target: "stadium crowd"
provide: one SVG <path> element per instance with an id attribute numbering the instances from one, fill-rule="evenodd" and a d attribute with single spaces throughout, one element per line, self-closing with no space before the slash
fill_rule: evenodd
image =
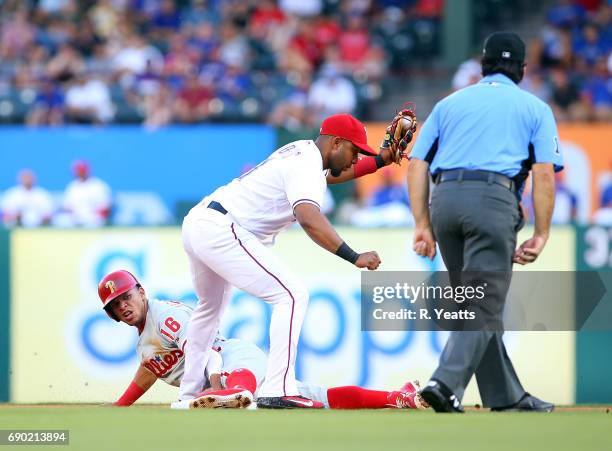
<path id="1" fill-rule="evenodd" d="M 415 51 L 430 52 L 443 0 L 158 0 L 0 0 L 0 122 L 25 122 L 31 126 L 68 123 L 143 123 L 151 128 L 173 123 L 238 120 L 263 121 L 291 128 L 317 125 L 321 117 L 338 111 L 353 112 L 367 120 L 367 103 L 380 97 L 382 79 L 388 69 L 401 70 Z"/>
<path id="2" fill-rule="evenodd" d="M 140 123 L 153 128 L 172 123 L 242 120 L 264 122 L 291 130 L 317 127 L 323 117 L 338 112 L 350 112 L 368 120 L 367 105 L 380 98 L 388 74 L 402 74 L 416 58 L 433 58 L 438 50 L 439 24 L 445 2 L 441 0 L 0 0 L 0 123 L 25 123 L 29 125 Z M 546 14 L 546 23 L 529 44 L 526 75 L 521 86 L 551 104 L 558 121 L 612 121 L 612 0 L 555 0 Z M 0 195 L 0 211 L 5 225 L 101 225 L 132 221 L 118 196 L 112 208 L 109 187 L 97 189 L 105 194 L 93 195 L 93 211 L 78 216 L 63 196 L 46 194 L 35 183 L 35 175 L 26 170 L 20 173 L 18 185 Z M 329 214 L 339 222 L 364 226 L 411 225 L 413 221 L 405 189 L 386 175 L 381 185 L 367 200 L 348 195 L 352 208 L 343 208 L 342 202 L 330 203 Z M 579 198 L 559 179 L 555 224 L 575 222 Z M 480 79 L 480 53 L 459 67 L 452 82 L 456 90 Z M 602 181 L 600 208 L 593 217 L 597 223 L 612 223 L 612 179 Z M 159 213 L 151 223 L 167 221 L 166 215 Z M 503 0 L 474 0 L 499 6 Z"/>
<path id="3" fill-rule="evenodd" d="M 550 104 L 558 121 L 612 121 L 612 0 L 556 0 L 546 14 L 546 22 L 536 38 L 531 40 L 527 52 L 526 74 L 521 86 Z M 458 89 L 480 80 L 480 55 L 476 55 L 460 66 L 453 79 L 453 88 Z"/>

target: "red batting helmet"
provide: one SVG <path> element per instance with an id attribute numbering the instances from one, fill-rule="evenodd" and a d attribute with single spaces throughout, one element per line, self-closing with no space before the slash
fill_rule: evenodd
<path id="1" fill-rule="evenodd" d="M 136 278 L 129 272 L 125 270 L 118 270 L 108 274 L 99 282 L 98 289 L 98 293 L 104 309 L 109 316 L 117 321 L 119 320 L 106 308 L 114 299 L 135 287 L 140 286 L 140 284 Z"/>

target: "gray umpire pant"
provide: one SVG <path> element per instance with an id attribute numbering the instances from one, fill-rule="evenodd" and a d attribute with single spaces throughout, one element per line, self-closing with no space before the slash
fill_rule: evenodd
<path id="1" fill-rule="evenodd" d="M 440 357 L 439 365 L 432 377 L 448 386 L 458 398 L 462 399 L 465 389 L 475 373 L 481 398 L 485 407 L 502 407 L 514 404 L 525 394 L 502 341 L 503 329 L 503 310 L 511 279 L 513 253 L 516 247 L 516 237 L 521 221 L 518 208 L 518 201 L 514 193 L 501 185 L 478 181 L 448 181 L 436 185 L 432 194 L 431 207 L 432 226 L 445 264 L 449 271 L 500 271 L 504 276 L 487 289 L 487 296 L 483 311 L 478 313 L 485 316 L 488 326 L 481 330 L 452 332 Z"/>

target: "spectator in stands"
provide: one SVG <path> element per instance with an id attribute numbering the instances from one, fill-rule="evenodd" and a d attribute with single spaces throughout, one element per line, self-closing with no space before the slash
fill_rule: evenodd
<path id="1" fill-rule="evenodd" d="M 231 21 L 227 21 L 222 24 L 220 33 L 221 37 L 221 43 L 219 49 L 219 58 L 221 62 L 229 66 L 240 66 L 247 63 L 249 52 L 249 45 L 247 39 L 235 23 Z"/>
<path id="2" fill-rule="evenodd" d="M 171 122 L 173 118 L 173 97 L 170 88 L 165 85 L 160 85 L 158 89 L 150 93 L 144 97 L 144 106 L 145 118 L 143 123 L 147 128 L 154 129 L 165 126 Z"/>
<path id="3" fill-rule="evenodd" d="M 36 31 L 35 27 L 28 21 L 28 11 L 24 5 L 12 14 L 2 18 L 0 30 L 0 58 L 4 60 L 13 60 L 22 55 L 34 40 Z"/>
<path id="4" fill-rule="evenodd" d="M 339 113 L 352 113 L 357 105 L 357 95 L 353 84 L 339 73 L 338 70 L 333 67 L 328 66 L 322 70 L 319 76 L 311 86 L 308 97 L 308 102 L 315 115 L 315 120 L 319 122 L 328 116 Z"/>
<path id="5" fill-rule="evenodd" d="M 109 38 L 117 29 L 120 19 L 120 12 L 112 6 L 112 0 L 97 0 L 88 12 L 88 16 L 92 23 L 95 30 L 96 34 L 104 38 Z"/>
<path id="6" fill-rule="evenodd" d="M 80 21 L 74 38 L 72 43 L 79 54 L 87 58 L 91 58 L 97 47 L 104 43 L 103 39 L 97 34 L 93 25 L 90 19 L 86 17 Z"/>
<path id="7" fill-rule="evenodd" d="M 389 167 L 380 170 L 381 178 L 381 184 L 375 189 L 367 200 L 364 208 L 358 210 L 353 213 L 350 220 L 351 224 L 363 227 L 386 227 L 414 225 L 414 219 L 409 207 L 409 201 L 405 184 L 396 182 L 393 169 Z"/>
<path id="8" fill-rule="evenodd" d="M 219 22 L 219 13 L 211 6 L 207 0 L 191 0 L 190 5 L 183 13 L 181 23 L 188 28 L 196 28 L 202 24 L 206 23 L 209 24 Z"/>
<path id="9" fill-rule="evenodd" d="M 164 58 L 164 65 L 163 72 L 166 77 L 173 77 L 182 78 L 191 72 L 195 71 L 201 60 L 201 53 L 197 45 L 187 45 L 187 41 L 185 37 L 180 34 L 176 34 L 169 39 L 170 47 Z"/>
<path id="10" fill-rule="evenodd" d="M 307 72 L 313 73 L 318 67 L 322 59 L 324 50 L 321 46 L 316 37 L 316 31 L 314 19 L 307 19 L 303 18 L 298 20 L 296 33 L 291 38 L 285 51 L 281 55 L 282 59 L 282 65 L 286 71 Z"/>
<path id="11" fill-rule="evenodd" d="M 602 57 L 596 63 L 590 76 L 586 80 L 582 94 L 583 104 L 591 119 L 607 122 L 612 121 L 612 73 L 608 68 L 606 59 Z"/>
<path id="12" fill-rule="evenodd" d="M 279 7 L 286 13 L 292 15 L 303 17 L 315 17 L 321 14 L 323 7 L 323 0 L 279 0 Z"/>
<path id="13" fill-rule="evenodd" d="M 387 167 L 380 171 L 382 180 L 381 185 L 373 191 L 367 203 L 368 206 L 375 207 L 396 203 L 404 204 L 404 205 L 409 206 L 409 200 L 406 188 L 403 183 L 397 183 L 394 178 L 394 172 L 392 168 Z"/>
<path id="14" fill-rule="evenodd" d="M 268 72 L 276 70 L 276 57 L 267 39 L 268 33 L 268 27 L 259 25 L 255 25 L 252 21 L 248 26 L 247 31 L 249 51 L 248 52 L 251 71 L 264 71 Z"/>
<path id="15" fill-rule="evenodd" d="M 41 14 L 43 18 L 44 17 L 51 16 L 56 16 L 64 14 L 68 14 L 73 11 L 76 5 L 74 0 L 39 0 L 37 8 L 37 13 Z"/>
<path id="16" fill-rule="evenodd" d="M 181 23 L 181 15 L 176 6 L 176 2 L 173 0 L 161 0 L 159 8 L 152 18 L 150 25 L 150 35 L 156 40 L 165 40 L 169 39 L 171 35 L 179 30 Z"/>
<path id="17" fill-rule="evenodd" d="M 74 78 L 77 74 L 82 73 L 85 69 L 85 64 L 83 59 L 77 52 L 73 46 L 69 44 L 64 44 L 59 49 L 55 55 L 50 59 L 45 68 L 46 76 L 57 83 L 63 83 L 69 81 Z"/>
<path id="18" fill-rule="evenodd" d="M 551 83 L 552 91 L 550 104 L 557 121 L 564 121 L 584 119 L 584 111 L 579 101 L 579 88 L 571 79 L 567 71 L 561 67 L 557 67 L 551 71 Z"/>
<path id="19" fill-rule="evenodd" d="M 286 16 L 282 9 L 278 7 L 275 1 L 271 0 L 263 0 L 257 2 L 251 17 L 251 24 L 253 27 L 262 28 L 268 31 L 269 28 L 277 26 L 281 24 L 286 20 Z"/>
<path id="20" fill-rule="evenodd" d="M 115 72 L 115 77 L 120 78 L 126 75 L 130 76 L 144 73 L 149 67 L 156 71 L 161 71 L 163 64 L 163 56 L 156 48 L 148 43 L 143 37 L 133 33 L 126 41 L 124 46 L 115 55 L 112 62 L 112 66 Z"/>
<path id="21" fill-rule="evenodd" d="M 563 173 L 555 173 L 555 203 L 552 218 L 552 224 L 559 225 L 565 225 L 575 223 L 577 219 L 578 205 L 578 198 L 565 183 Z M 533 223 L 534 214 L 532 197 L 524 194 L 523 201 L 523 210 L 529 218 Z"/>
<path id="22" fill-rule="evenodd" d="M 85 73 L 81 73 L 71 82 L 66 92 L 66 115 L 69 122 L 96 124 L 107 123 L 113 118 L 114 110 L 110 97 L 110 93 L 105 83 L 98 79 L 92 77 Z"/>
<path id="23" fill-rule="evenodd" d="M 61 125 L 64 121 L 64 97 L 60 88 L 50 80 L 46 79 L 41 82 L 40 88 L 33 106 L 28 113 L 26 120 L 27 125 L 33 126 L 48 125 Z"/>
<path id="24" fill-rule="evenodd" d="M 584 20 L 585 14 L 584 8 L 576 2 L 572 0 L 557 0 L 548 12 L 547 16 L 548 22 L 556 27 L 569 29 L 578 26 Z"/>
<path id="25" fill-rule="evenodd" d="M 552 224 L 561 225 L 575 223 L 577 216 L 578 198 L 569 188 L 564 180 L 564 176 L 562 172 L 557 172 L 555 175 L 555 204 L 552 217 Z"/>
<path id="26" fill-rule="evenodd" d="M 346 25 L 343 31 L 341 31 L 338 39 L 338 43 L 340 52 L 340 57 L 344 64 L 352 71 L 359 67 L 368 54 L 370 47 L 370 36 L 365 18 L 363 15 L 356 13 L 350 13 L 346 19 Z"/>
<path id="27" fill-rule="evenodd" d="M 580 34 L 574 39 L 573 48 L 573 52 L 576 58 L 582 59 L 590 66 L 594 65 L 597 60 L 604 57 L 607 52 L 607 45 L 601 37 L 598 27 L 593 23 L 586 23 L 582 29 Z"/>
<path id="28" fill-rule="evenodd" d="M 216 30 L 213 24 L 209 22 L 202 22 L 197 25 L 190 37 L 187 44 L 190 48 L 195 49 L 198 53 L 200 60 L 207 62 L 216 57 L 220 43 Z"/>
<path id="29" fill-rule="evenodd" d="M 601 207 L 594 213 L 593 222 L 598 225 L 607 226 L 612 226 L 612 184 L 608 184 L 608 185 L 604 187 L 601 197 Z"/>
<path id="30" fill-rule="evenodd" d="M 226 67 L 223 76 L 217 84 L 217 93 L 223 102 L 239 102 L 245 98 L 250 88 L 250 78 L 241 65 L 232 64 Z"/>
<path id="31" fill-rule="evenodd" d="M 156 93 L 164 84 L 161 76 L 157 70 L 153 68 L 151 61 L 148 61 L 145 71 L 135 77 L 131 86 L 133 90 L 137 95 L 145 97 Z"/>
<path id="32" fill-rule="evenodd" d="M 193 70 L 187 77 L 183 88 L 178 91 L 174 108 L 174 114 L 178 121 L 185 123 L 193 123 L 200 122 L 207 118 L 210 114 L 210 107 L 209 109 L 210 100 L 214 97 L 214 93 L 210 87 L 203 84 L 199 79 L 197 74 Z"/>
<path id="33" fill-rule="evenodd" d="M 144 123 L 150 126 L 158 126 L 173 118 L 167 107 L 158 114 L 151 111 L 152 105 L 166 105 L 168 94 L 175 95 L 184 86 L 186 74 L 196 69 L 215 92 L 230 99 L 231 105 L 218 105 L 215 120 L 253 118 L 252 109 L 274 104 L 287 93 L 279 85 L 266 89 L 252 89 L 255 77 L 277 80 L 303 73 L 309 81 L 323 64 L 335 66 L 349 80 L 354 79 L 368 100 L 381 95 L 379 80 L 387 74 L 388 47 L 393 45 L 400 58 L 407 60 L 405 43 L 411 18 L 396 6 L 407 6 L 401 1 L 380 3 L 380 9 L 392 4 L 400 14 L 396 21 L 397 29 L 384 36 L 384 43 L 371 37 L 378 4 L 367 0 L 343 0 L 335 2 L 316 0 L 249 1 L 221 0 L 92 0 L 81 2 L 70 0 L 0 1 L 0 59 L 0 88 L 9 93 L 12 108 L 3 114 L 3 122 L 24 121 L 28 109 L 38 93 L 37 106 L 30 109 L 27 122 L 31 124 L 58 122 L 42 113 L 41 105 L 58 103 L 42 80 L 50 78 L 54 81 L 56 90 L 65 92 L 67 121 L 103 124 L 111 121 L 132 122 L 142 119 L 142 112 L 148 110 Z M 416 6 L 418 18 L 426 17 L 443 3 L 439 0 L 410 0 L 408 7 Z M 81 72 L 91 74 L 87 81 L 82 81 Z M 157 95 L 162 85 L 169 89 Z M 391 29 L 386 23 L 381 29 Z"/>
<path id="34" fill-rule="evenodd" d="M 18 185 L 7 190 L 2 197 L 0 208 L 2 212 L 2 219 L 5 226 L 13 226 L 36 227 L 41 225 L 48 224 L 52 216 L 54 208 L 52 198 L 48 191 L 36 185 L 35 173 L 27 168 L 18 173 Z"/>
<path id="35" fill-rule="evenodd" d="M 72 167 L 75 178 L 67 187 L 64 194 L 63 203 L 64 214 L 58 216 L 54 221 L 57 225 L 64 226 L 72 226 L 99 227 L 105 225 L 108 221 L 111 210 L 111 191 L 108 185 L 97 177 L 91 176 L 89 164 L 85 161 L 82 160 L 74 162 Z"/>
<path id="36" fill-rule="evenodd" d="M 531 69 L 527 66 L 525 71 L 525 75 L 519 86 L 529 92 L 535 95 L 546 103 L 549 103 L 552 95 L 552 89 L 545 79 L 543 71 L 537 68 Z"/>
<path id="37" fill-rule="evenodd" d="M 292 86 L 288 94 L 276 104 L 272 112 L 268 118 L 268 122 L 272 125 L 294 131 L 298 131 L 306 128 L 315 126 L 315 121 L 311 110 L 308 105 L 308 93 L 311 82 L 310 76 L 306 73 L 298 75 L 295 86 Z"/>
<path id="38" fill-rule="evenodd" d="M 469 59 L 460 64 L 452 79 L 451 83 L 453 91 L 461 89 L 471 85 L 479 81 L 482 77 L 482 69 L 480 59 L 481 57 L 479 52 Z"/>

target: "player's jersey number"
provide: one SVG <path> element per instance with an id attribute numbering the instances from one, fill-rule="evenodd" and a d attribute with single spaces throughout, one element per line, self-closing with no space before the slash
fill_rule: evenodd
<path id="1" fill-rule="evenodd" d="M 172 317 L 167 317 L 164 323 L 164 324 L 170 331 L 175 333 L 181 328 L 181 324 Z M 172 340 L 174 340 L 174 338 L 169 332 L 162 328 L 160 332 L 167 337 Z"/>

